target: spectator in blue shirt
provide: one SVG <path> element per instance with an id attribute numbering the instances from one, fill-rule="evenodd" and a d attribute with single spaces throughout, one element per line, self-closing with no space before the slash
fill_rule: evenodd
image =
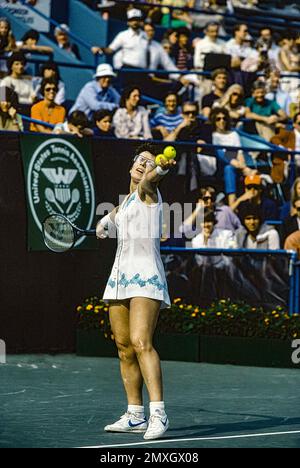
<path id="1" fill-rule="evenodd" d="M 171 132 L 177 128 L 179 124 L 183 122 L 183 117 L 180 109 L 179 108 L 178 96 L 172 92 L 167 94 L 165 101 L 165 106 L 158 109 L 154 116 L 150 122 L 152 129 L 158 132 L 161 139 L 165 138 Z"/>
<path id="2" fill-rule="evenodd" d="M 89 119 L 92 119 L 94 112 L 104 109 L 111 111 L 115 110 L 119 106 L 120 98 L 119 93 L 111 86 L 112 78 L 116 76 L 110 64 L 100 64 L 97 68 L 96 72 L 94 76 L 95 80 L 89 82 L 83 87 L 78 96 L 75 103 L 70 112 L 77 110 L 83 111 Z"/>
<path id="3" fill-rule="evenodd" d="M 254 120 L 257 133 L 263 138 L 269 141 L 275 133 L 275 127 L 288 118 L 284 110 L 280 108 L 277 102 L 266 99 L 266 87 L 264 82 L 260 81 L 256 81 L 253 86 L 252 97 L 246 100 L 246 108 L 245 117 Z"/>

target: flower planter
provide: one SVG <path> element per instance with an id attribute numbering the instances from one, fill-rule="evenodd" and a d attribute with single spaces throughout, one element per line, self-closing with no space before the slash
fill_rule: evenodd
<path id="1" fill-rule="evenodd" d="M 86 330 L 82 329 L 77 329 L 76 338 L 76 353 L 78 356 L 95 357 L 118 357 L 116 346 L 114 341 L 106 338 L 101 330 L 95 329 Z"/>
<path id="2" fill-rule="evenodd" d="M 199 358 L 199 335 L 162 334 L 157 333 L 154 338 L 154 346 L 162 360 L 168 360 L 194 362 L 198 362 Z M 115 342 L 105 337 L 101 330 L 95 329 L 85 330 L 81 329 L 77 329 L 76 350 L 76 354 L 80 356 L 111 357 L 118 357 Z"/>
<path id="3" fill-rule="evenodd" d="M 162 333 L 156 332 L 154 339 L 154 346 L 162 360 L 194 362 L 201 362 L 219 364 L 229 364 L 245 366 L 270 367 L 295 368 L 300 369 L 300 365 L 293 364 L 291 356 L 293 351 L 290 341 L 275 340 L 273 339 L 230 337 L 220 336 L 192 335 Z M 78 356 L 113 357 L 118 357 L 115 342 L 105 337 L 101 330 L 95 329 L 87 330 L 77 329 L 77 346 L 76 351 Z"/>
<path id="4" fill-rule="evenodd" d="M 300 367 L 292 363 L 292 354 L 293 350 L 291 346 L 291 341 L 287 341 L 252 337 L 243 338 L 239 337 L 207 336 L 201 335 L 200 340 L 199 361 L 202 362 L 222 364 L 232 364 L 244 366 L 271 367 L 294 368 Z"/>
<path id="5" fill-rule="evenodd" d="M 154 337 L 154 345 L 159 355 L 162 360 L 178 361 L 195 362 L 199 362 L 199 335 L 189 334 L 190 335 L 165 333 L 165 334 L 157 332 Z"/>

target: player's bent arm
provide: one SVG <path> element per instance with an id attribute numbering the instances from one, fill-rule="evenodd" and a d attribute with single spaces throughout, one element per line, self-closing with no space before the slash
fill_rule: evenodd
<path id="1" fill-rule="evenodd" d="M 156 197 L 157 188 L 159 183 L 162 179 L 169 171 L 172 166 L 176 164 L 173 158 L 172 160 L 161 161 L 160 164 L 153 169 L 151 169 L 147 172 L 146 172 L 145 176 L 138 186 L 138 190 L 140 195 L 146 194 L 151 197 Z"/>
<path id="2" fill-rule="evenodd" d="M 102 239 L 109 237 L 110 233 L 115 227 L 115 217 L 119 207 L 116 207 L 114 210 L 102 218 L 98 223 L 96 227 L 96 234 L 97 238 Z"/>

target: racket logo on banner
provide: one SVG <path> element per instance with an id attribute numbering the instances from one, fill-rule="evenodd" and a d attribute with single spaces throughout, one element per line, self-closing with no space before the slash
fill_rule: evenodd
<path id="1" fill-rule="evenodd" d="M 27 188 L 30 208 L 34 219 L 40 231 L 42 231 L 42 222 L 47 216 L 58 214 L 66 216 L 70 222 L 83 226 L 84 229 L 90 229 L 93 223 L 95 211 L 95 200 L 93 180 L 88 166 L 81 153 L 73 144 L 66 140 L 57 138 L 47 140 L 38 147 L 34 153 L 31 160 L 27 176 Z M 75 247 L 79 245 L 84 241 L 85 237 L 81 236 L 76 241 Z"/>

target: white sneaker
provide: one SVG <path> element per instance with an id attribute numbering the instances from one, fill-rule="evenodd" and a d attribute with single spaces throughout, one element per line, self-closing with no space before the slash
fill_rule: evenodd
<path id="1" fill-rule="evenodd" d="M 126 412 L 119 420 L 114 423 L 110 425 L 105 426 L 104 430 L 107 432 L 120 432 L 141 433 L 146 432 L 148 425 L 146 417 L 142 419 L 137 417 L 134 413 Z"/>
<path id="2" fill-rule="evenodd" d="M 148 440 L 157 439 L 161 437 L 167 430 L 169 427 L 169 421 L 167 416 L 164 411 L 162 414 L 159 410 L 156 410 L 154 414 L 150 416 L 147 432 L 144 435 L 144 439 Z"/>

